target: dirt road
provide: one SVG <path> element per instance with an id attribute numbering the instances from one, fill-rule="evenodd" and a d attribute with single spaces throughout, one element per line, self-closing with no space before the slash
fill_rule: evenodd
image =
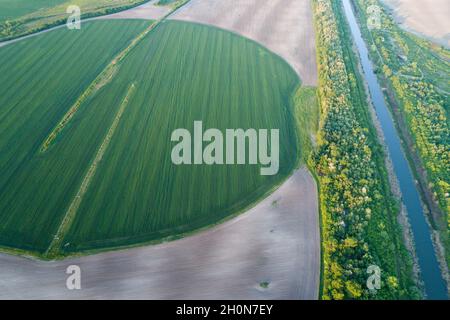
<path id="1" fill-rule="evenodd" d="M 0 299 L 65 299 L 69 298 L 78 299 L 232 299 L 316 299 L 318 295 L 320 262 L 320 247 L 317 196 L 315 182 L 306 169 L 300 169 L 275 192 L 248 212 L 214 228 L 184 239 L 158 245 L 113 252 L 55 262 L 41 262 L 0 253 Z M 81 266 L 81 290 L 66 290 L 66 268 L 70 265 Z M 268 283 L 267 289 L 261 286 L 262 281 Z"/>
<path id="2" fill-rule="evenodd" d="M 164 6 L 154 5 L 160 0 L 153 0 L 148 2 L 134 8 L 120 12 L 100 17 L 98 19 L 139 19 L 156 20 L 161 18 L 168 13 L 172 9 L 168 6 Z"/>

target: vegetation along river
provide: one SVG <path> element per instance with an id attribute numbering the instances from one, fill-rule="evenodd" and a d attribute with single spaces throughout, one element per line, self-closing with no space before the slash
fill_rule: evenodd
<path id="1" fill-rule="evenodd" d="M 388 109 L 380 86 L 377 80 L 371 61 L 369 60 L 368 49 L 363 39 L 351 5 L 350 0 L 343 0 L 345 14 L 350 27 L 353 38 L 358 50 L 364 73 L 364 77 L 368 85 L 372 101 L 382 128 L 393 165 L 395 173 L 398 179 L 403 198 L 403 202 L 406 206 L 412 230 L 416 251 L 427 298 L 432 299 L 447 299 L 447 289 L 441 273 L 433 245 L 430 230 L 426 220 L 415 181 L 410 167 L 404 153 L 403 153 L 400 139 L 396 130 L 393 119 Z"/>

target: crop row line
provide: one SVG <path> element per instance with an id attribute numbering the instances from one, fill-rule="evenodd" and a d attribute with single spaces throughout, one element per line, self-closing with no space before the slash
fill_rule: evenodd
<path id="1" fill-rule="evenodd" d="M 135 91 L 136 86 L 133 82 L 129 87 L 115 118 L 104 139 L 98 150 L 96 155 L 83 180 L 77 193 L 73 199 L 51 243 L 45 255 L 49 257 L 52 257 L 56 255 L 64 238 L 65 234 L 70 227 L 72 223 L 83 198 L 97 169 L 98 165 L 102 159 L 122 116 L 128 104 L 130 99 Z"/>

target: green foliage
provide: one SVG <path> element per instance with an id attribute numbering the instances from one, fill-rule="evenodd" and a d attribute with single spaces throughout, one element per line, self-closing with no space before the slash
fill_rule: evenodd
<path id="1" fill-rule="evenodd" d="M 450 83 L 448 76 L 450 72 L 449 51 L 444 48 L 438 47 L 401 29 L 386 11 L 382 9 L 381 16 L 382 28 L 370 30 L 365 27 L 366 23 L 360 23 L 363 27 L 363 35 L 369 43 L 373 44 L 370 52 L 372 61 L 382 68 L 382 79 L 395 95 L 396 100 L 405 119 L 419 155 L 426 170 L 430 190 L 442 210 L 447 216 L 437 223 L 442 226 L 442 239 L 447 248 L 447 263 L 450 263 L 450 240 L 449 236 L 450 220 L 450 129 L 449 125 Z M 367 17 L 364 13 L 370 5 L 376 4 L 383 8 L 378 0 L 365 1 L 357 0 L 357 5 L 359 18 L 366 22 Z"/>
<path id="2" fill-rule="evenodd" d="M 42 9 L 49 8 L 59 5 L 68 1 L 66 0 L 6 0 L 0 0 L 0 24 L 7 20 L 13 20 L 19 17 L 24 16 L 31 13 Z"/>
<path id="3" fill-rule="evenodd" d="M 386 171 L 384 167 L 384 156 L 379 145 L 368 111 L 367 101 L 358 71 L 349 33 L 339 2 L 316 0 L 314 4 L 314 10 L 318 43 L 319 80 L 319 96 L 321 108 L 321 117 L 317 151 L 315 155 L 316 171 L 320 183 L 321 201 L 323 253 L 323 299 L 392 299 L 410 297 L 416 293 L 411 288 L 411 262 L 404 247 L 399 226 L 396 220 L 396 206 L 389 189 Z M 386 286 L 384 280 L 382 287 L 375 296 L 370 293 L 366 286 L 367 275 L 366 270 L 372 264 L 380 267 L 386 280 L 390 276 L 402 279 L 398 287 Z"/>

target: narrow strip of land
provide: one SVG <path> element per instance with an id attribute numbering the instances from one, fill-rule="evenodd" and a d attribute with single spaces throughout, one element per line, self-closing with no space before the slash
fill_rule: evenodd
<path id="1" fill-rule="evenodd" d="M 78 191 L 67 210 L 55 236 L 54 237 L 46 253 L 46 256 L 51 257 L 55 256 L 60 248 L 65 235 L 71 225 L 84 196 L 97 169 L 98 165 L 102 159 L 123 114 L 136 87 L 134 83 L 129 86 L 129 87 L 120 107 L 112 124 L 97 152 L 95 157 L 84 178 Z"/>

